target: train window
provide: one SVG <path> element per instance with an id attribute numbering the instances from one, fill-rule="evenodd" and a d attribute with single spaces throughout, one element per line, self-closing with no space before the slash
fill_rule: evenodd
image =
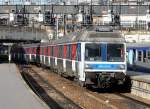
<path id="1" fill-rule="evenodd" d="M 42 55 L 42 47 L 40 47 L 40 55 Z"/>
<path id="2" fill-rule="evenodd" d="M 53 46 L 52 45 L 50 50 L 52 51 L 50 53 L 52 57 L 53 55 Z"/>
<path id="3" fill-rule="evenodd" d="M 65 58 L 66 60 L 67 54 L 67 45 L 64 45 L 63 50 L 63 58 Z"/>
<path id="4" fill-rule="evenodd" d="M 86 44 L 85 47 L 85 60 L 88 61 L 100 61 L 101 59 L 101 48 L 100 44 L 96 44 L 90 43 L 91 44 Z"/>
<path id="5" fill-rule="evenodd" d="M 58 46 L 55 46 L 54 50 L 55 48 L 54 52 L 55 50 L 54 54 L 55 52 L 54 56 L 57 57 L 58 57 L 58 49 L 59 51 Z"/>
<path id="6" fill-rule="evenodd" d="M 76 44 L 73 44 L 72 47 L 72 60 L 75 60 L 76 58 L 76 46 L 77 48 Z"/>
<path id="7" fill-rule="evenodd" d="M 142 61 L 142 51 L 138 51 L 138 61 Z"/>
<path id="8" fill-rule="evenodd" d="M 36 52 L 37 50 L 35 46 L 34 50 L 34 54 L 38 53 Z"/>
<path id="9" fill-rule="evenodd" d="M 81 44 L 79 42 L 77 45 L 76 55 L 77 53 L 76 57 L 76 60 L 81 61 Z"/>
<path id="10" fill-rule="evenodd" d="M 114 62 L 114 61 L 117 62 L 115 61 L 120 62 L 124 61 L 124 45 L 122 44 L 108 44 L 107 47 L 107 61 Z"/>
<path id="11" fill-rule="evenodd" d="M 150 59 L 150 51 L 147 51 L 147 59 Z"/>
<path id="12" fill-rule="evenodd" d="M 29 54 L 32 54 L 32 48 L 29 48 Z"/>
<path id="13" fill-rule="evenodd" d="M 42 46 L 41 48 L 41 55 L 45 54 L 44 53 L 44 50 Z"/>
<path id="14" fill-rule="evenodd" d="M 33 50 L 35 49 L 33 47 L 31 48 L 30 49 L 31 54 L 35 53 L 34 52 Z"/>
<path id="15" fill-rule="evenodd" d="M 30 54 L 30 48 L 28 48 L 28 54 Z"/>
<path id="16" fill-rule="evenodd" d="M 44 55 L 47 56 L 47 47 L 44 47 Z"/>
<path id="17" fill-rule="evenodd" d="M 28 48 L 25 48 L 25 54 L 29 53 L 28 52 Z"/>
<path id="18" fill-rule="evenodd" d="M 67 59 L 71 59 L 71 45 L 67 45 Z"/>
<path id="19" fill-rule="evenodd" d="M 144 49 L 143 54 L 143 61 L 146 62 L 146 51 Z"/>
<path id="20" fill-rule="evenodd" d="M 50 47 L 47 47 L 48 51 L 47 55 L 50 56 Z"/>
<path id="21" fill-rule="evenodd" d="M 61 44 L 59 51 L 60 49 L 60 58 L 63 58 L 63 46 Z"/>
<path id="22" fill-rule="evenodd" d="M 38 46 L 36 50 L 36 52 L 39 56 L 40 54 L 40 47 Z"/>

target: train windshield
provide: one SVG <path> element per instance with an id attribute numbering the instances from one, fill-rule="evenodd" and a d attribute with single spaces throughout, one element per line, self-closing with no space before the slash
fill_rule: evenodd
<path id="1" fill-rule="evenodd" d="M 101 59 L 101 48 L 100 44 L 95 44 L 91 43 L 93 44 L 86 44 L 85 47 L 85 60 L 88 61 L 100 61 Z"/>
<path id="2" fill-rule="evenodd" d="M 112 62 L 123 62 L 124 60 L 124 45 L 122 44 L 108 44 L 107 47 L 107 61 Z"/>

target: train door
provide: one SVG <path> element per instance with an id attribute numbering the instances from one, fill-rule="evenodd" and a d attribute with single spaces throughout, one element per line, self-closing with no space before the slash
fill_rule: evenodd
<path id="1" fill-rule="evenodd" d="M 79 58 L 80 60 L 78 62 L 78 68 L 79 80 L 82 81 L 80 82 L 85 81 L 85 74 L 84 70 L 85 58 L 85 42 L 81 42 L 83 43 L 79 43 L 78 42 L 77 47 L 79 54 Z"/>
<path id="2" fill-rule="evenodd" d="M 32 60 L 32 48 L 30 46 L 29 51 L 29 55 L 28 53 L 29 57 L 29 62 L 33 61 Z"/>
<path id="3" fill-rule="evenodd" d="M 66 63 L 67 51 L 67 45 L 64 45 L 63 48 L 63 72 L 66 72 Z"/>
<path id="4" fill-rule="evenodd" d="M 43 55 L 44 60 L 43 63 L 46 64 L 47 56 L 47 47 L 42 47 L 44 48 L 44 52 L 43 54 L 44 56 Z"/>
<path id="5" fill-rule="evenodd" d="M 131 48 L 128 52 L 128 61 L 130 65 L 133 65 L 133 61 L 134 53 L 132 49 Z"/>
<path id="6" fill-rule="evenodd" d="M 42 47 L 40 47 L 40 63 L 42 63 Z"/>
<path id="7" fill-rule="evenodd" d="M 57 63 L 58 51 L 58 46 L 55 46 L 54 48 L 55 50 L 54 51 L 55 63 L 55 69 L 57 67 Z"/>
<path id="8" fill-rule="evenodd" d="M 76 55 L 77 45 L 76 44 L 72 44 L 72 54 L 71 52 L 72 58 L 72 71 L 75 72 L 76 72 Z"/>
<path id="9" fill-rule="evenodd" d="M 36 62 L 36 47 L 34 47 L 34 62 Z"/>
<path id="10" fill-rule="evenodd" d="M 48 65 L 52 64 L 50 62 L 50 52 L 51 50 L 49 45 L 47 49 L 48 49 Z"/>

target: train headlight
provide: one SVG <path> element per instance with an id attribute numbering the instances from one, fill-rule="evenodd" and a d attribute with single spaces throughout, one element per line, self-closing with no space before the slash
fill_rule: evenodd
<path id="1" fill-rule="evenodd" d="M 87 64 L 85 64 L 85 68 L 89 68 L 91 67 Z"/>
<path id="2" fill-rule="evenodd" d="M 89 68 L 89 65 L 87 64 L 85 64 L 85 68 Z"/>
<path id="3" fill-rule="evenodd" d="M 120 67 L 119 65 L 120 69 L 125 69 L 125 65 L 120 65 Z"/>

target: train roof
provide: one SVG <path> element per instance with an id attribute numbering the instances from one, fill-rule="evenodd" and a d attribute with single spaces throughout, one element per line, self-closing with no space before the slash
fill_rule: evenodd
<path id="1" fill-rule="evenodd" d="M 61 43 L 65 43 L 80 42 L 111 42 L 120 43 L 125 42 L 125 39 L 123 38 L 121 33 L 119 32 L 104 32 L 88 31 L 79 31 L 81 32 L 76 32 L 71 34 L 71 35 L 64 36 L 63 38 L 57 40 L 53 40 L 49 43 L 54 43 L 52 44 L 58 43 L 56 44 Z"/>
<path id="2" fill-rule="evenodd" d="M 115 31 L 105 32 L 101 32 L 95 31 L 83 30 L 85 31 L 76 32 L 72 33 L 57 40 L 52 40 L 48 43 L 34 44 L 25 44 L 26 47 L 30 46 L 35 47 L 33 46 L 38 46 L 38 45 L 42 46 L 49 45 L 47 44 L 52 45 L 66 43 L 70 43 L 85 42 L 101 42 L 116 43 L 125 43 L 125 40 L 120 32 Z"/>
<path id="3" fill-rule="evenodd" d="M 127 50 L 134 50 L 132 49 L 141 50 L 139 51 L 144 50 L 150 50 L 150 43 L 144 42 L 146 43 L 129 43 L 125 44 L 127 45 Z"/>
<path id="4" fill-rule="evenodd" d="M 140 43 L 127 43 L 127 48 L 136 48 L 145 47 L 149 47 L 150 49 L 150 43 L 146 42 L 142 42 Z"/>

